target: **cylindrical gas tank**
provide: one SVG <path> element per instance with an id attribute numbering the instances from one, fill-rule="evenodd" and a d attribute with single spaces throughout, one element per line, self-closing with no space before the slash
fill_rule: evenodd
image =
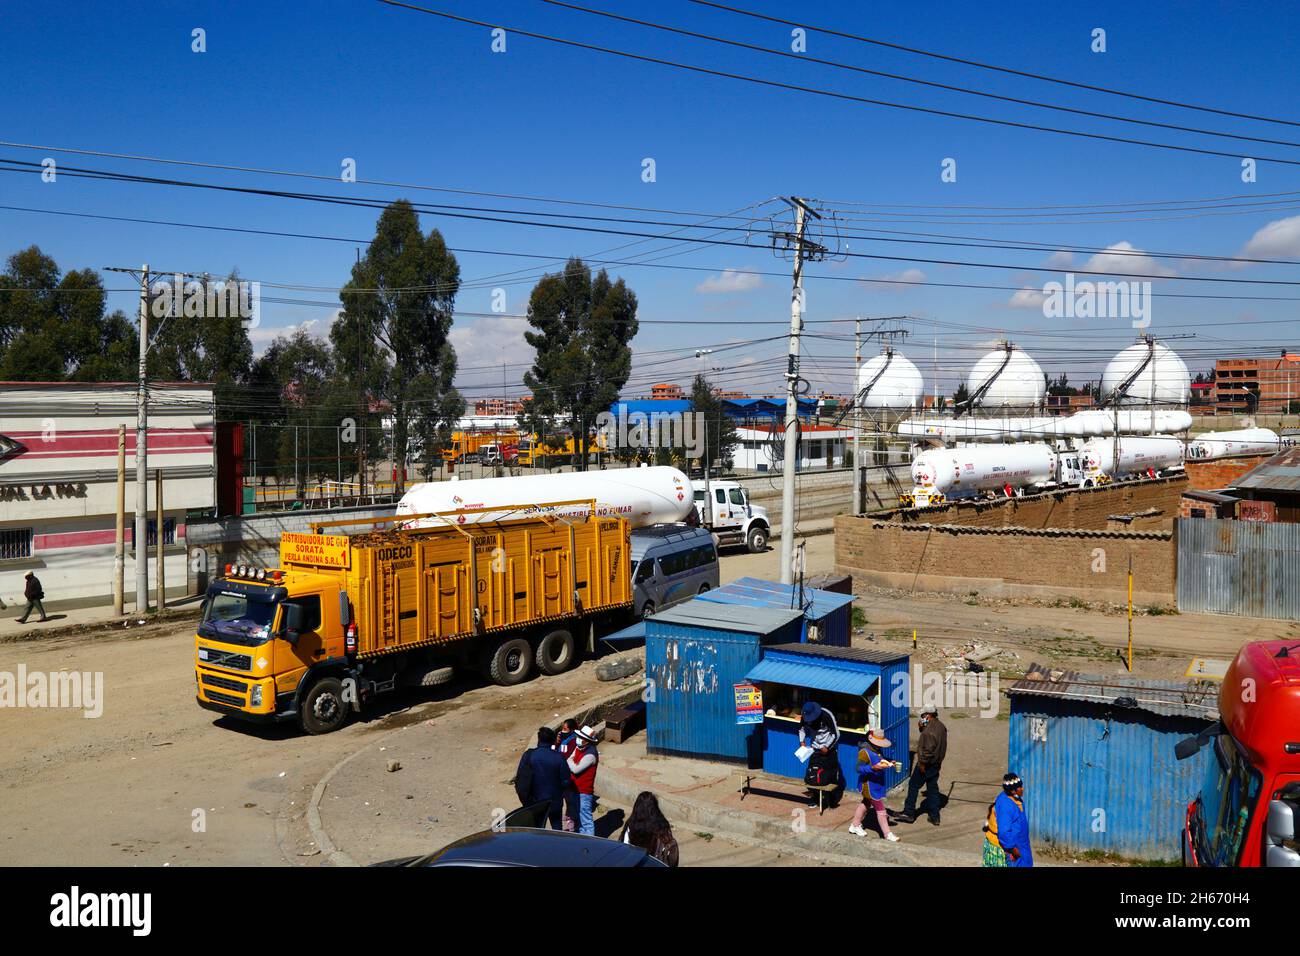
<path id="1" fill-rule="evenodd" d="M 580 504 L 549 508 L 554 502 L 595 499 L 597 515 L 625 517 L 634 527 L 681 521 L 693 510 L 693 492 L 689 480 L 680 470 L 670 467 L 647 467 L 583 472 L 559 473 L 420 483 L 408 490 L 396 507 L 397 515 L 419 514 L 524 505 L 526 510 L 494 511 L 462 516 L 461 524 L 543 513 L 566 517 L 586 515 L 587 509 Z M 442 523 L 431 518 L 412 522 L 412 526 L 432 526 Z"/>
<path id="2" fill-rule="evenodd" d="M 1279 437 L 1274 431 L 1264 428 L 1253 428 L 1240 430 L 1205 433 L 1188 444 L 1187 458 L 1208 458 L 1226 455 L 1249 454 L 1273 454 L 1281 450 L 1281 443 Z"/>
<path id="3" fill-rule="evenodd" d="M 988 491 L 1000 490 L 1008 486 L 1018 490 L 1052 480 L 1054 472 L 1054 454 L 1050 446 L 1040 443 L 1015 443 L 1017 444 L 977 445 L 928 450 L 917 455 L 912 462 L 912 477 L 919 496 L 928 499 L 940 494 L 947 498 L 966 497 Z"/>
<path id="4" fill-rule="evenodd" d="M 1085 442 L 1080 451 L 1085 475 L 1091 479 L 1103 476 L 1114 478 L 1151 471 L 1158 471 L 1181 466 L 1183 459 L 1183 444 L 1180 439 L 1170 436 L 1153 436 L 1149 437 L 1123 437 L 1119 439 L 1118 459 L 1113 438 L 1095 438 Z"/>

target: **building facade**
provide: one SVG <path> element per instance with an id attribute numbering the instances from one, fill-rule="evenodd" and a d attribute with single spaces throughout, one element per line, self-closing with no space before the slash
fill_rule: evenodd
<path id="1" fill-rule="evenodd" d="M 126 565 L 124 590 L 128 608 L 134 606 L 134 515 L 136 500 L 136 385 L 113 383 L 0 383 L 0 601 L 21 607 L 25 573 L 32 570 L 41 581 L 50 607 L 69 607 L 112 603 L 116 523 L 119 426 L 126 426 Z M 148 470 L 150 600 L 154 595 L 155 475 L 161 469 L 163 480 L 165 582 L 169 595 L 185 594 L 186 572 L 185 523 L 187 514 L 214 509 L 216 494 L 214 406 L 211 386 L 187 384 L 156 385 L 149 393 Z"/>
<path id="2" fill-rule="evenodd" d="M 1216 361 L 1215 376 L 1216 415 L 1224 415 L 1264 413 L 1271 414 L 1286 414 L 1292 401 L 1300 401 L 1300 354 L 1285 353 L 1276 358 L 1222 359 Z"/>

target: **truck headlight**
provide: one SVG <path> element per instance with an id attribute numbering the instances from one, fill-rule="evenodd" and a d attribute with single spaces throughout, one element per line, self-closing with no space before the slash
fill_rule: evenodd
<path id="1" fill-rule="evenodd" d="M 259 684 L 253 686 L 250 693 L 250 706 L 257 707 L 262 706 L 263 700 L 263 686 Z"/>

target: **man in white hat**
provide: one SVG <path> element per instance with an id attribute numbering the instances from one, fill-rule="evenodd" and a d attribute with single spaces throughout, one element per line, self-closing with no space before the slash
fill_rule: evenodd
<path id="1" fill-rule="evenodd" d="M 595 744 L 596 740 L 593 729 L 585 724 L 576 734 L 574 741 L 575 748 L 567 760 L 574 787 L 577 791 L 579 802 L 579 832 L 588 835 L 595 835 L 594 822 L 594 810 L 595 802 L 594 785 L 599 757 Z"/>
<path id="2" fill-rule="evenodd" d="M 856 810 L 849 832 L 857 836 L 865 836 L 866 832 L 862 826 L 869 804 L 875 810 L 882 837 L 891 842 L 899 842 L 899 838 L 890 831 L 884 800 L 887 791 L 886 782 L 886 771 L 895 767 L 894 762 L 883 757 L 883 751 L 891 746 L 892 742 L 878 731 L 871 730 L 858 755 L 858 771 L 862 784 L 863 801 Z"/>

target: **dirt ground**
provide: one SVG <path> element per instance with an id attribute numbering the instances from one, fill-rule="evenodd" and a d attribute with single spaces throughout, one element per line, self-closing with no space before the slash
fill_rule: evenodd
<path id="1" fill-rule="evenodd" d="M 0 864 L 173 865 L 318 865 L 323 861 L 303 817 L 313 786 L 341 760 L 362 750 L 358 760 L 380 760 L 391 733 L 406 726 L 423 744 L 398 759 L 438 764 L 437 792 L 411 792 L 409 819 L 376 819 L 366 806 L 368 786 L 402 788 L 402 773 L 387 774 L 379 761 L 354 793 L 337 788 L 322 813 L 340 826 L 339 842 L 363 862 L 431 849 L 490 824 L 490 810 L 511 800 L 510 781 L 519 752 L 538 725 L 608 689 L 594 679 L 594 665 L 506 690 L 470 682 L 389 699 L 386 707 L 330 736 L 307 738 L 289 726 L 257 727 L 219 718 L 194 704 L 191 620 L 185 617 L 140 627 L 43 635 L 38 639 L 0 643 L 0 671 L 92 671 L 105 675 L 104 715 L 88 720 L 79 711 L 17 708 L 0 709 Z M 1125 643 L 1126 618 L 1110 609 L 1011 604 L 980 599 L 868 589 L 857 594 L 863 620 L 853 640 L 859 646 L 910 649 L 912 627 L 920 634 L 914 661 L 939 667 L 947 650 L 974 640 L 1006 652 L 994 665 L 1013 677 L 1035 660 L 1091 671 L 1116 672 L 1123 668 L 1115 651 Z M 968 848 L 1005 759 L 1006 721 L 945 712 L 952 739 L 943 784 L 953 800 L 938 830 L 922 822 L 900 830 L 904 839 Z M 1137 674 L 1178 678 L 1193 655 L 1229 657 L 1242 642 L 1266 636 L 1300 634 L 1297 624 L 1168 614 L 1136 619 Z M 682 833 L 683 859 L 696 864 L 788 865 L 798 858 L 730 842 L 723 835 Z M 723 580 L 749 575 L 777 578 L 778 550 L 759 555 L 731 554 L 723 558 Z M 833 536 L 808 537 L 805 563 L 809 574 L 833 568 Z"/>

